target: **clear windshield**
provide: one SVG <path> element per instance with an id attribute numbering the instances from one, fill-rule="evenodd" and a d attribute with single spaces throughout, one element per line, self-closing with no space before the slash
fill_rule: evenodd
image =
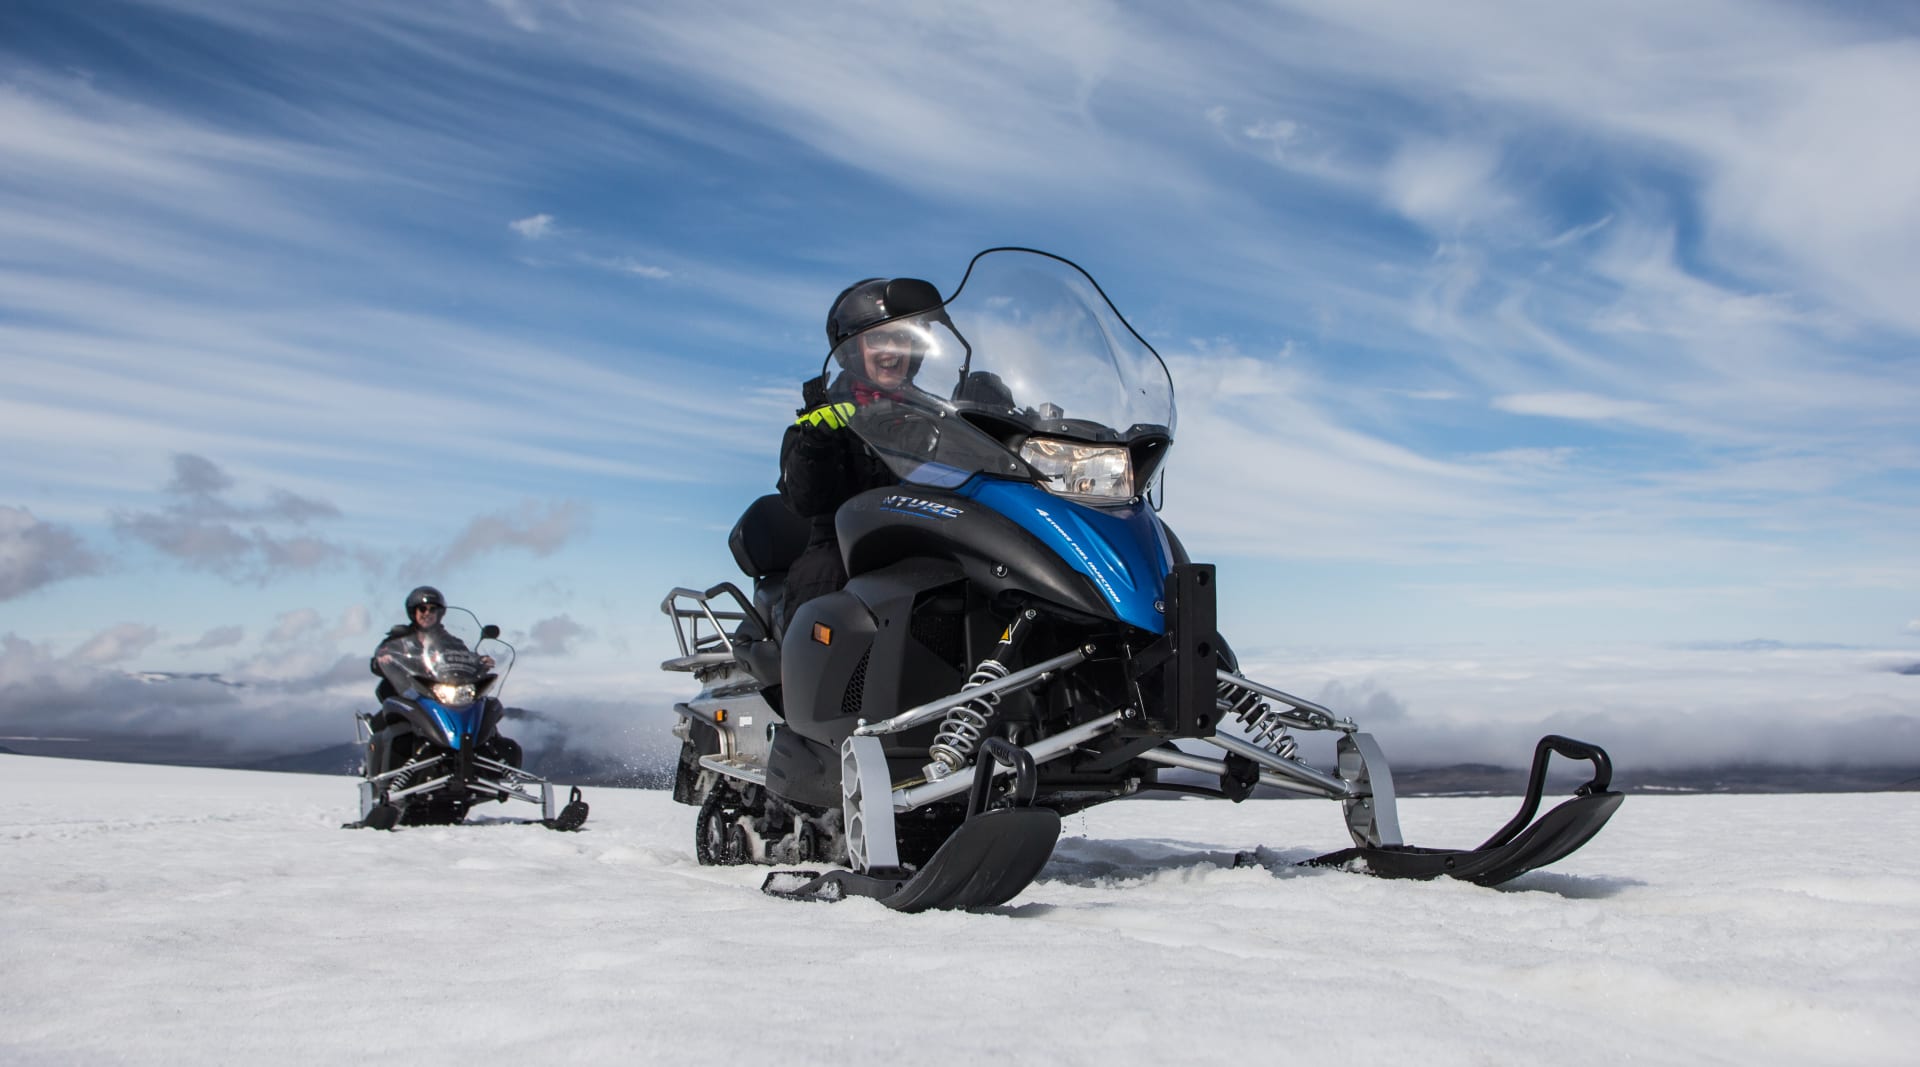
<path id="1" fill-rule="evenodd" d="M 830 354 L 826 370 L 836 375 L 829 397 L 853 408 L 848 424 L 906 481 L 951 487 L 980 471 L 1019 478 L 1038 477 L 1018 453 L 1029 437 L 1128 444 L 1148 438 L 1171 439 L 1175 418 L 1171 378 L 1158 356 L 1126 323 L 1086 273 L 1066 260 L 1028 249 L 993 249 L 976 256 L 958 290 L 939 308 L 875 325 L 847 339 Z"/>
<path id="2" fill-rule="evenodd" d="M 490 671 L 504 672 L 501 657 L 510 657 L 510 651 L 502 642 L 487 640 L 483 649 L 482 627 L 475 616 L 465 608 L 450 607 L 439 626 L 415 632 L 411 640 L 400 642 L 393 652 L 394 657 L 408 675 L 451 684 L 471 684 Z M 497 662 L 490 667 L 482 659 L 483 654 Z"/>

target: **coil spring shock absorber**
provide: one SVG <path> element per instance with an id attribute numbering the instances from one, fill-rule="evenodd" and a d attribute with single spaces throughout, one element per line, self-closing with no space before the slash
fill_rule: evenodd
<path id="1" fill-rule="evenodd" d="M 950 710 L 943 720 L 929 749 L 930 762 L 923 768 L 924 777 L 930 782 L 939 780 L 967 766 L 990 726 L 1001 699 L 996 692 L 968 701 Z M 1006 662 L 1024 637 L 1037 612 L 1028 609 L 1019 613 L 1003 633 L 993 653 L 976 667 L 962 687 L 963 693 L 1004 677 L 1011 672 Z"/>
<path id="2" fill-rule="evenodd" d="M 395 777 L 386 784 L 385 791 L 388 795 L 406 789 L 420 774 L 419 765 L 426 762 L 420 749 L 416 749 L 409 754 Z"/>
<path id="3" fill-rule="evenodd" d="M 1218 683 L 1216 701 L 1222 713 L 1230 714 L 1248 730 L 1254 743 L 1282 758 L 1292 758 L 1297 750 L 1297 742 L 1287 731 L 1287 724 L 1258 693 L 1223 680 Z"/>

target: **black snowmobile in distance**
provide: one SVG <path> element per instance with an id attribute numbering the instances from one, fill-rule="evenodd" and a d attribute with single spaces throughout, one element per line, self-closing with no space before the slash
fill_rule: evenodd
<path id="1" fill-rule="evenodd" d="M 1400 837 L 1391 772 L 1376 740 L 1334 711 L 1244 676 L 1215 625 L 1215 568 L 1193 561 L 1156 512 L 1157 479 L 1174 436 L 1173 384 L 1166 366 L 1079 266 L 1045 252 L 1003 248 L 980 252 L 950 298 L 912 279 L 885 303 L 921 309 L 868 327 L 829 355 L 829 398 L 901 482 L 855 496 L 837 511 L 836 528 L 850 582 L 777 621 L 785 572 L 806 544 L 807 527 L 774 495 L 753 502 L 732 531 L 729 545 L 754 588 L 673 589 L 664 601 L 682 653 L 662 668 L 694 674 L 702 691 L 676 708 L 681 750 L 673 797 L 697 808 L 694 845 L 701 863 L 843 864 L 846 869 L 770 873 L 766 892 L 809 900 L 867 895 L 903 911 L 997 905 L 1017 896 L 1042 870 L 1058 839 L 1061 814 L 1159 788 L 1244 800 L 1258 785 L 1339 802 L 1354 846 L 1310 861 L 1397 878 L 1453 877 L 1491 886 L 1569 855 L 1599 831 L 1622 800 L 1601 747 L 1551 735 L 1539 741 L 1520 813 L 1476 849 L 1409 847 Z M 1595 773 L 1573 796 L 1535 821 L 1551 755 L 1590 762 Z M 910 352 L 908 382 L 864 378 L 861 344 Z M 1312 767 L 1297 751 L 1295 731 L 1337 732 L 1334 767 Z M 1199 772 L 1205 785 L 1159 779 L 1167 767 Z M 1174 746 L 1177 738 L 1205 745 L 1205 754 Z"/>
<path id="2" fill-rule="evenodd" d="M 568 802 L 557 810 L 552 782 L 522 769 L 522 748 L 498 730 L 504 709 L 497 695 L 512 664 L 513 650 L 494 625 L 481 626 L 472 611 L 449 606 L 440 627 L 399 638 L 390 673 L 405 676 L 406 686 L 384 677 L 376 692 L 383 702 L 375 713 L 356 712 L 356 736 L 364 751 L 359 796 L 360 820 L 346 826 L 389 830 L 398 825 L 458 824 L 477 804 L 518 800 L 540 805 L 543 824 L 555 830 L 577 830 L 590 813 L 578 787 L 572 787 Z M 487 641 L 506 659 L 507 667 L 497 675 L 477 650 Z"/>

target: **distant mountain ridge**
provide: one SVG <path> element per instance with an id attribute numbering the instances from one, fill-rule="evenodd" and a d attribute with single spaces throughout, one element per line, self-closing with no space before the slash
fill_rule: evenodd
<path id="1" fill-rule="evenodd" d="M 231 688 L 245 688 L 247 683 L 228 680 L 216 672 L 137 671 L 139 672 L 123 672 L 127 677 L 149 684 L 161 684 L 182 681 L 203 681 Z"/>

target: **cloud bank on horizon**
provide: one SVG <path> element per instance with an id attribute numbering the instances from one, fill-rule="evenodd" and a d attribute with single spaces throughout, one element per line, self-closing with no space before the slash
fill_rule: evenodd
<path id="1" fill-rule="evenodd" d="M 1341 661 L 1433 723 L 1471 713 L 1416 647 L 1444 641 L 1527 662 L 1531 704 L 1588 701 L 1567 649 L 1646 643 L 1724 685 L 1680 710 L 1732 725 L 1777 695 L 1700 644 L 1852 645 L 1800 680 L 1863 679 L 1843 712 L 1874 723 L 1912 708 L 1920 486 L 1920 311 L 1906 293 L 1920 269 L 1920 149 L 1895 134 L 1920 90 L 1920 23 L 1902 11 L 1715 0 L 1686 6 L 1245 2 L 1173 14 L 1140 3 L 886 5 L 852 2 L 746 12 L 693 3 L 417 5 L 128 0 L 82 7 L 30 0 L 0 11 L 0 363 L 0 623 L 16 667 L 0 715 L 24 715 L 22 679 L 84 669 L 209 669 L 256 680 L 337 679 L 409 585 L 429 580 L 528 637 L 553 690 L 653 692 L 668 633 L 652 607 L 666 587 L 734 577 L 721 542 L 741 506 L 771 486 L 777 433 L 819 357 L 825 303 L 851 279 L 913 273 L 950 289 L 972 251 L 1003 242 L 1052 249 L 1087 266 L 1174 369 L 1183 410 L 1165 512 L 1190 546 L 1234 572 L 1233 640 L 1298 669 Z M 1595 712 L 1639 723 L 1663 698 L 1642 690 Z"/>

